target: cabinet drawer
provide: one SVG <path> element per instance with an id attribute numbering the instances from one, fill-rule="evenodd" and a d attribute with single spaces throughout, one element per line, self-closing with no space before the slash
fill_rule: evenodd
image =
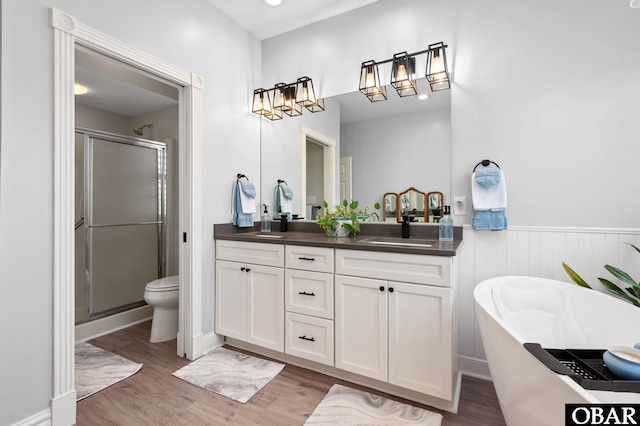
<path id="1" fill-rule="evenodd" d="M 285 269 L 285 309 L 288 311 L 329 319 L 333 319 L 334 312 L 333 305 L 334 297 L 333 274 L 312 272 L 290 269 Z"/>
<path id="2" fill-rule="evenodd" d="M 221 260 L 244 262 L 268 266 L 280 267 L 284 267 L 284 246 L 280 244 L 274 244 L 247 242 L 232 241 L 226 240 L 216 240 L 216 259 Z"/>
<path id="3" fill-rule="evenodd" d="M 332 248 L 320 247 L 311 247 L 287 245 L 286 248 L 286 267 L 289 268 L 300 269 L 310 271 L 332 273 L 334 272 L 334 251 Z"/>
<path id="4" fill-rule="evenodd" d="M 327 365 L 334 366 L 334 334 L 333 321 L 298 314 L 289 312 L 286 312 L 286 330 L 285 353 Z"/>
<path id="5" fill-rule="evenodd" d="M 356 276 L 387 280 L 400 281 L 446 287 L 451 287 L 451 278 L 452 258 L 443 256 L 428 256 L 424 255 L 365 251 L 355 250 L 338 250 L 336 252 L 336 274 Z"/>

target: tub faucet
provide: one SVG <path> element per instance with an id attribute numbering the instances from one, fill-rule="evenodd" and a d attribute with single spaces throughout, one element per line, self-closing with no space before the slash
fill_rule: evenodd
<path id="1" fill-rule="evenodd" d="M 403 215 L 402 220 L 402 238 L 410 238 L 410 216 L 408 215 Z"/>

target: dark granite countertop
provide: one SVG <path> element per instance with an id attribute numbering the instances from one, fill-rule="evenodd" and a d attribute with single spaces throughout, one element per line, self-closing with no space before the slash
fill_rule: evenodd
<path id="1" fill-rule="evenodd" d="M 239 228 L 229 224 L 214 224 L 214 239 L 278 244 L 337 248 L 344 249 L 443 256 L 455 256 L 458 248 L 462 242 L 462 227 L 454 227 L 454 242 L 439 242 L 438 237 L 438 226 L 434 224 L 411 224 L 411 239 L 401 239 L 401 225 L 392 223 L 361 223 L 361 233 L 354 237 L 328 237 L 322 229 L 315 222 L 307 221 L 289 221 L 287 232 L 279 232 L 280 225 L 279 221 L 272 221 L 272 232 L 264 233 L 260 232 L 260 223 L 256 222 L 253 227 L 245 228 Z"/>

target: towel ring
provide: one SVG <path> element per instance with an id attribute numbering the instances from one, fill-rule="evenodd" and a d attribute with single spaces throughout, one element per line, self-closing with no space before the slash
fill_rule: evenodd
<path id="1" fill-rule="evenodd" d="M 476 165 L 473 170 L 474 173 L 476 169 L 479 165 L 485 166 L 485 167 L 490 165 L 491 163 L 495 165 L 499 170 L 500 168 L 500 167 L 496 162 L 486 159 L 487 160 L 483 160 Z"/>
<path id="2" fill-rule="evenodd" d="M 241 179 L 242 178 L 247 178 L 245 179 L 249 180 L 247 176 L 243 174 L 239 173 L 237 175 L 237 180 Z"/>
<path id="3" fill-rule="evenodd" d="M 277 181 L 279 186 L 281 183 L 285 183 L 283 184 L 288 185 L 287 182 L 281 179 L 278 179 Z"/>

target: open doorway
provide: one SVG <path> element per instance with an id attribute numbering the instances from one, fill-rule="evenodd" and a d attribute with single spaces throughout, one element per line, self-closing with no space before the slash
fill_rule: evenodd
<path id="1" fill-rule="evenodd" d="M 311 129 L 301 124 L 300 139 L 301 165 L 301 199 L 304 204 L 306 217 L 312 220 L 323 212 L 323 202 L 327 201 L 330 207 L 336 204 L 336 140 Z"/>
<path id="2" fill-rule="evenodd" d="M 53 190 L 54 194 L 53 279 L 53 393 L 51 408 L 55 418 L 54 423 L 71 424 L 75 422 L 76 398 L 74 380 L 74 354 L 75 350 L 74 317 L 74 259 L 75 255 L 74 220 L 74 174 L 75 143 L 74 90 L 75 47 L 81 46 L 122 62 L 136 69 L 176 85 L 179 92 L 178 108 L 179 172 L 179 272 L 180 324 L 177 353 L 193 360 L 203 354 L 200 305 L 202 289 L 198 277 L 202 269 L 200 224 L 201 198 L 201 162 L 202 78 L 123 43 L 80 23 L 72 16 L 52 7 L 51 22 L 54 33 L 54 114 L 53 127 L 54 173 Z"/>

